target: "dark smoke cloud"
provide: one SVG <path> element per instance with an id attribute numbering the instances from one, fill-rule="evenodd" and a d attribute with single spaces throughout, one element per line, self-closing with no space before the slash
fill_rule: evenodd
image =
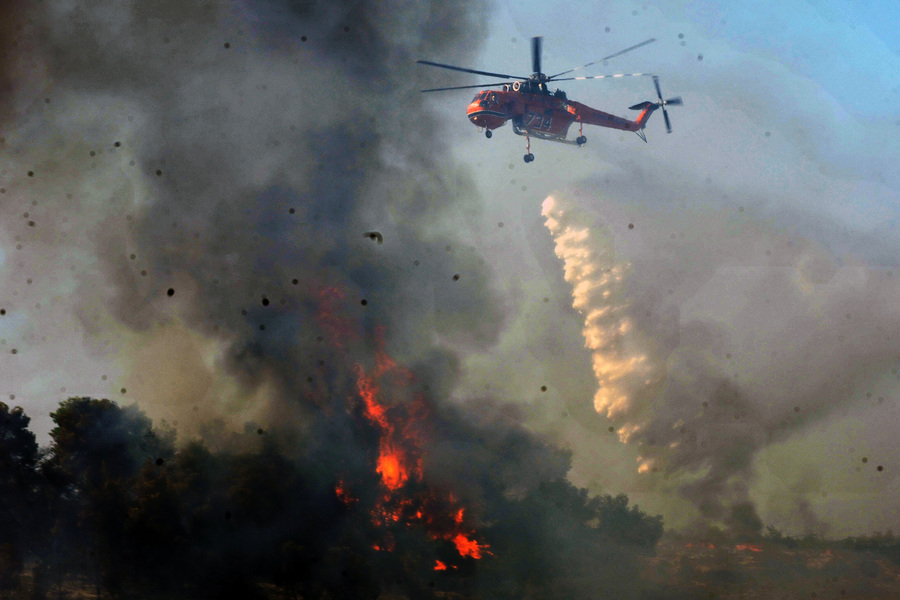
<path id="1" fill-rule="evenodd" d="M 23 100 L 24 92 L 36 93 L 36 83 L 42 77 L 40 61 L 35 59 L 37 49 L 35 25 L 28 10 L 27 3 L 21 0 L 5 0 L 0 6 L 4 16 L 0 29 L 0 98 L 0 126 L 6 126 L 15 119 L 20 117 L 25 106 Z"/>
<path id="2" fill-rule="evenodd" d="M 467 227 L 453 216 L 477 206 L 477 193 L 468 173 L 445 162 L 439 120 L 424 107 L 411 66 L 423 55 L 466 61 L 484 36 L 487 9 L 478 2 L 416 3 L 400 7 L 358 2 L 239 2 L 222 5 L 194 1 L 142 3 L 51 3 L 32 9 L 46 81 L 47 105 L 31 97 L 36 115 L 16 121 L 6 137 L 24 156 L 16 170 L 35 169 L 34 177 L 18 176 L 11 185 L 20 196 L 40 198 L 40 231 L 29 233 L 26 262 L 16 266 L 20 280 L 39 263 L 72 262 L 79 291 L 73 311 L 95 339 L 123 325 L 138 347 L 192 335 L 193 342 L 172 344 L 184 355 L 158 377 L 141 377 L 142 365 L 127 365 L 136 395 L 153 396 L 153 379 L 191 379 L 178 373 L 178 363 L 225 366 L 248 395 L 264 384 L 272 386 L 264 395 L 278 403 L 318 392 L 328 347 L 371 348 L 379 337 L 399 359 L 491 346 L 505 321 L 483 261 L 455 230 Z M 362 320 L 359 332 L 326 331 L 320 313 L 327 308 Z M 377 228 L 385 241 L 377 245 L 360 234 Z M 213 385 L 198 391 L 209 397 L 224 392 Z M 28 81 L 19 75 L 14 84 L 25 90 Z M 204 380 L 206 367 L 193 370 Z"/>

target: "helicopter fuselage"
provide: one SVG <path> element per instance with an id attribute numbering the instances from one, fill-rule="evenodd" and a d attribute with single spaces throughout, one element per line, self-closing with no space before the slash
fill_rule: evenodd
<path id="1" fill-rule="evenodd" d="M 508 121 L 512 121 L 514 133 L 555 141 L 565 142 L 570 126 L 575 123 L 594 125 L 627 131 L 637 131 L 643 128 L 649 115 L 656 107 L 645 107 L 637 119 L 633 121 L 594 109 L 584 104 L 570 100 L 560 91 L 551 94 L 544 84 L 533 82 L 517 82 L 519 89 L 515 90 L 512 86 L 504 85 L 504 89 L 495 91 L 489 90 L 479 92 L 468 106 L 467 113 L 469 120 L 476 126 L 490 131 L 503 126 Z"/>

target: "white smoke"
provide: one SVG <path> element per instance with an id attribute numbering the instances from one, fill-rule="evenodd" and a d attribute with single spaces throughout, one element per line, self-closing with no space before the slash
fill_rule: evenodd
<path id="1" fill-rule="evenodd" d="M 805 441 L 813 429 L 831 426 L 884 389 L 898 354 L 897 301 L 900 291 L 891 271 L 859 264 L 843 265 L 828 251 L 802 235 L 781 230 L 745 211 L 684 204 L 677 207 L 604 200 L 601 208 L 591 210 L 573 193 L 547 197 L 542 212 L 572 292 L 573 306 L 584 318 L 583 334 L 597 384 L 593 407 L 611 420 L 620 440 L 639 447 L 638 469 L 658 491 L 673 490 L 692 501 L 700 515 L 740 532 L 759 528 L 753 502 L 774 485 L 761 451 L 794 444 L 795 458 L 814 464 L 822 454 L 808 451 Z M 769 497 L 764 504 L 776 520 L 804 522 L 797 510 L 799 498 L 809 518 L 816 506 L 802 502 L 806 489 L 801 486 L 798 497 L 781 507 Z M 853 478 L 838 477 L 844 487 Z"/>
<path id="2" fill-rule="evenodd" d="M 647 340 L 642 339 L 629 315 L 629 303 L 625 293 L 625 284 L 631 270 L 630 263 L 617 258 L 610 237 L 603 224 L 591 220 L 589 215 L 569 202 L 550 196 L 543 202 L 542 213 L 555 242 L 555 253 L 564 263 L 564 278 L 573 288 L 573 307 L 584 316 L 583 333 L 586 347 L 591 353 L 593 371 L 599 385 L 593 400 L 595 410 L 613 420 L 632 416 L 638 396 L 660 380 L 659 369 L 648 359 Z M 640 423 L 630 422 L 619 428 L 620 439 L 625 443 L 640 427 Z M 644 470 L 650 467 L 645 463 L 639 469 Z"/>

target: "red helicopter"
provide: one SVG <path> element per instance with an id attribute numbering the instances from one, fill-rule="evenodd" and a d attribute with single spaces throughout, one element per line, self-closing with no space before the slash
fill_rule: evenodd
<path id="1" fill-rule="evenodd" d="M 421 64 L 515 81 L 504 83 L 491 83 L 428 89 L 421 92 L 433 92 L 473 88 L 500 87 L 500 90 L 481 90 L 467 107 L 468 119 L 492 138 L 492 131 L 511 121 L 514 133 L 527 137 L 527 147 L 524 160 L 527 164 L 535 159 L 530 150 L 530 137 L 581 146 L 586 145 L 587 139 L 583 134 L 583 125 L 587 124 L 634 132 L 646 143 L 644 128 L 651 114 L 661 107 L 668 134 L 672 131 L 666 107 L 684 104 L 679 96 L 663 101 L 658 76 L 646 73 L 637 73 L 559 78 L 562 76 L 618 56 L 656 41 L 652 38 L 593 62 L 549 76 L 541 72 L 541 37 L 532 37 L 531 42 L 533 75 L 526 77 L 482 71 L 422 60 L 416 61 Z M 641 111 L 637 119 L 633 121 L 607 113 L 568 99 L 562 90 L 549 91 L 548 83 L 562 81 L 630 77 L 652 76 L 658 98 L 658 102 L 644 101 L 629 108 Z M 579 122 L 579 136 L 574 140 L 566 140 L 569 127 L 575 122 Z"/>

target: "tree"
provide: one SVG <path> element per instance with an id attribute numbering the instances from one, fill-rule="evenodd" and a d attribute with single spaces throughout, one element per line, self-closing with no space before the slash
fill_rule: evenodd
<path id="1" fill-rule="evenodd" d="M 106 479 L 122 479 L 135 476 L 145 462 L 170 457 L 174 451 L 172 440 L 160 435 L 153 429 L 150 419 L 134 405 L 122 407 L 107 399 L 100 400 L 83 397 L 69 399 L 61 403 L 59 409 L 50 415 L 57 426 L 50 431 L 53 442 L 50 448 L 51 462 L 67 477 L 75 492 L 101 488 Z"/>
<path id="2" fill-rule="evenodd" d="M 170 457 L 174 451 L 172 439 L 155 431 L 149 418 L 135 406 L 121 407 L 109 400 L 80 397 L 67 399 L 51 416 L 56 426 L 50 432 L 52 442 L 45 465 L 45 471 L 54 488 L 53 506 L 55 542 L 52 560 L 57 566 L 57 579 L 61 580 L 68 564 L 68 569 L 92 570 L 98 590 L 101 582 L 114 593 L 123 586 L 125 534 L 129 511 L 134 499 L 134 484 L 142 467 Z M 90 565 L 84 565 L 84 553 L 91 558 Z"/>
<path id="3" fill-rule="evenodd" d="M 636 550 L 646 551 L 652 551 L 663 534 L 663 525 L 661 516 L 650 516 L 640 510 L 638 506 L 628 507 L 629 500 L 625 494 L 619 494 L 614 497 L 610 495 L 595 498 L 591 500 L 598 522 L 598 528 L 601 535 L 614 543 L 627 545 Z"/>
<path id="4" fill-rule="evenodd" d="M 35 510 L 39 484 L 37 469 L 39 450 L 33 433 L 27 429 L 30 420 L 21 407 L 10 408 L 0 401 L 0 499 L 0 590 L 7 590 L 17 587 L 25 555 L 33 549 L 31 542 L 38 533 L 35 529 L 36 514 Z"/>

